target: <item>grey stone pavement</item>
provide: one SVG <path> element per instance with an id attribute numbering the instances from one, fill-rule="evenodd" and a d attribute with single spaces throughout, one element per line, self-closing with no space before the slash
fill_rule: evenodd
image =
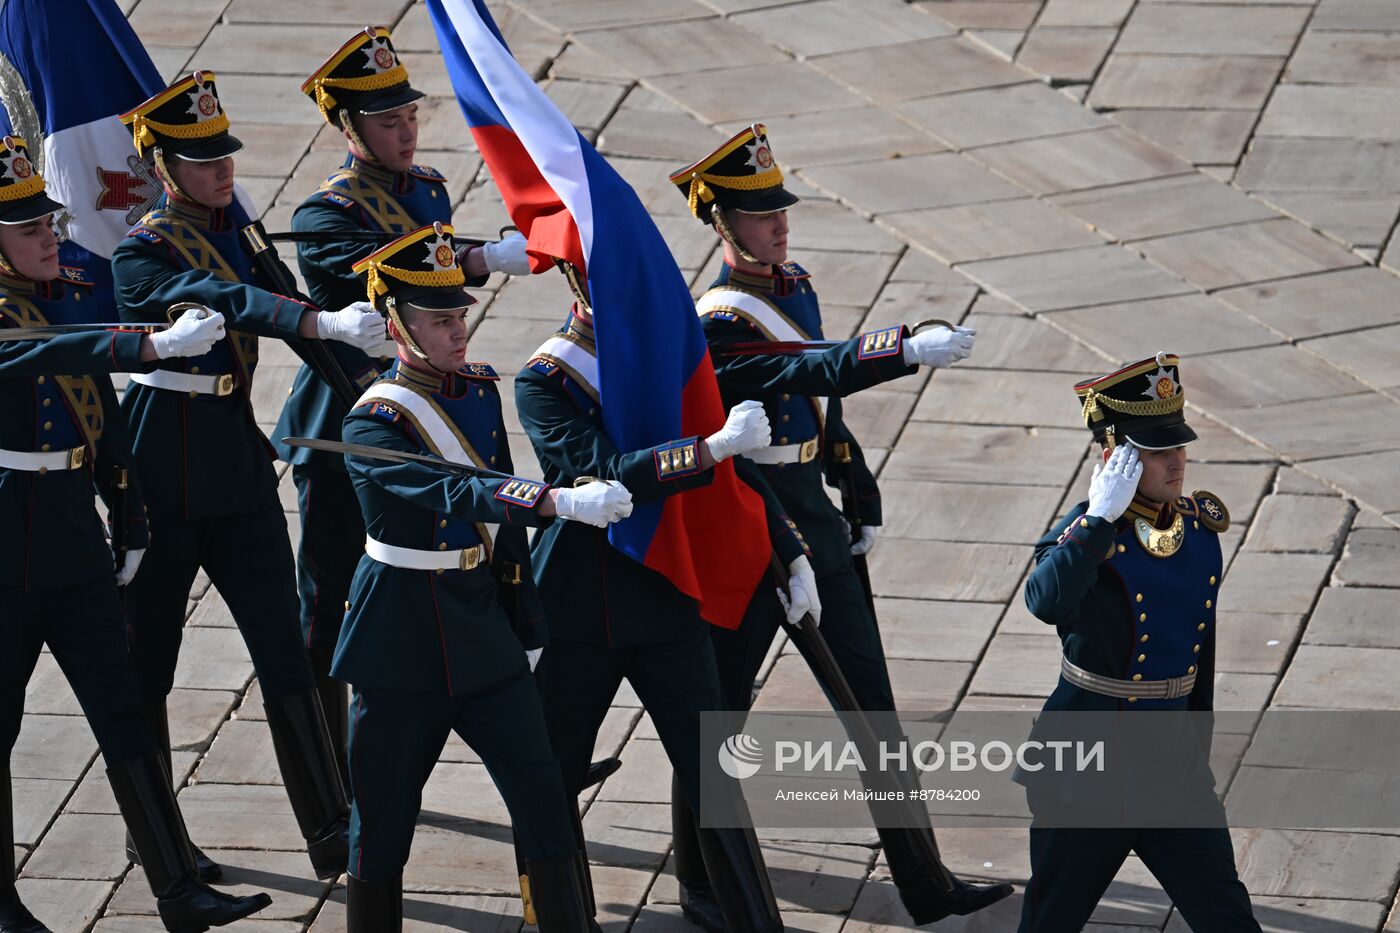
<path id="1" fill-rule="evenodd" d="M 1390 0 L 1169 3 L 1155 0 L 503 0 L 491 4 L 518 57 L 638 189 L 698 290 L 716 267 L 715 238 L 691 219 L 664 177 L 749 121 L 762 119 L 803 203 L 792 212 L 794 256 L 814 273 L 832 335 L 938 315 L 978 327 L 976 355 L 957 369 L 900 381 L 851 399 L 849 419 L 879 467 L 889 517 L 871 561 L 898 697 L 906 710 L 1034 707 L 1056 681 L 1057 639 L 1019 600 L 1033 540 L 1087 488 L 1088 446 L 1068 387 L 1079 377 L 1164 349 L 1181 353 L 1198 442 L 1187 483 L 1217 492 L 1230 507 L 1217 690 L 1219 708 L 1400 708 L 1400 639 L 1393 621 L 1400 577 L 1400 139 L 1400 4 Z M 164 75 L 194 66 L 215 70 L 244 151 L 240 178 L 276 230 L 340 157 L 344 146 L 297 91 L 298 82 L 356 27 L 389 23 L 417 84 L 432 94 L 421 109 L 423 159 L 450 177 L 460 230 L 492 235 L 507 218 L 458 115 L 423 6 L 406 0 L 123 0 Z M 248 657 L 220 596 L 202 578 L 195 590 L 170 714 L 191 835 L 227 865 L 238 888 L 271 890 L 275 906 L 238 928 L 269 933 L 343 930 L 343 888 L 312 880 L 277 774 Z M 158 931 L 144 882 L 122 857 L 121 828 L 91 736 L 57 668 L 46 655 L 30 687 L 24 730 L 12 757 L 24 896 L 56 931 Z M 406 930 L 516 931 L 520 924 L 506 814 L 477 759 L 454 738 L 429 784 L 407 879 Z M 1237 831 L 1237 862 L 1267 931 L 1399 932 L 1400 835 L 1393 832 Z M 668 858 L 667 769 L 653 728 L 625 687 L 598 742 L 625 764 L 589 801 L 585 821 L 605 930 L 682 931 Z M 765 852 L 790 930 L 871 933 L 906 926 L 871 832 L 765 835 Z M 513 373 L 562 316 L 568 293 L 556 276 L 489 287 L 472 356 Z M 1143 865 L 1130 857 L 1092 921 L 1092 933 L 1187 930 Z M 947 861 L 963 874 L 1024 883 L 1028 870 L 1024 829 L 940 831 Z M 810 709 L 820 703 L 798 657 L 779 645 L 765 670 L 760 707 Z M 294 369 L 291 354 L 268 345 L 254 396 L 259 419 L 270 430 Z M 1014 930 L 1020 895 L 980 916 L 935 927 L 969 932 Z M 1249 737 L 1217 740 L 1217 772 L 1227 786 Z M 287 476 L 283 498 L 295 530 L 295 496 Z"/>

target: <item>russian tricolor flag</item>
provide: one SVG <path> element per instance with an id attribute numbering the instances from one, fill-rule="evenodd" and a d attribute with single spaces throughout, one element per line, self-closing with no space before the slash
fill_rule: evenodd
<path id="1" fill-rule="evenodd" d="M 517 227 L 527 236 L 537 272 L 550 267 L 553 256 L 568 260 L 586 274 L 598 351 L 600 393 L 606 432 L 621 450 L 638 450 L 690 435 L 706 436 L 723 425 L 725 414 L 705 339 L 687 286 L 665 242 L 634 191 L 582 136 L 513 58 L 482 0 L 427 0 L 455 92 L 478 147 Z M 731 463 L 724 462 L 709 486 L 637 506 L 631 518 L 610 527 L 610 540 L 616 548 L 668 577 L 680 590 L 698 600 L 702 616 L 715 625 L 736 629 L 771 555 L 761 497 L 736 477 Z"/>

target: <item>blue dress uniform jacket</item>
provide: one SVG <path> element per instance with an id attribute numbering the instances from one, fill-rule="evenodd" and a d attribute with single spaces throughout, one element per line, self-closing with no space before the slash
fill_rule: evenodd
<path id="1" fill-rule="evenodd" d="M 0 449 L 44 452 L 83 448 L 83 468 L 41 473 L 0 468 L 0 540 L 6 542 L 9 558 L 0 563 L 0 585 L 31 587 L 63 586 L 113 575 L 113 558 L 91 498 L 93 487 L 110 504 L 117 465 L 128 469 L 126 536 L 130 548 L 144 548 L 149 540 L 145 510 L 134 470 L 125 420 L 121 417 L 112 383 L 106 376 L 56 374 L 100 374 L 150 369 L 139 359 L 142 335 L 133 333 L 68 334 L 41 342 L 0 343 Z M 94 320 L 91 303 L 83 303 L 85 287 L 73 276 L 66 282 L 39 284 L 0 279 L 0 328 L 86 323 Z"/>
<path id="2" fill-rule="evenodd" d="M 331 673 L 355 686 L 462 697 L 522 675 L 528 668 L 524 650 L 542 646 L 547 638 L 543 612 L 530 569 L 525 527 L 560 525 L 540 516 L 537 507 L 548 487 L 545 483 L 454 475 L 426 465 L 394 463 L 351 457 L 346 460 L 372 538 L 384 544 L 418 550 L 458 550 L 482 545 L 484 523 L 500 523 L 490 562 L 467 570 L 424 571 L 398 568 L 363 555 L 354 579 Z M 473 363 L 446 377 L 397 360 L 381 381 L 410 388 L 433 404 L 486 467 L 504 472 L 512 470 L 495 373 L 489 366 Z M 345 441 L 417 453 L 439 454 L 411 412 L 380 401 L 368 401 L 353 410 L 342 425 Z"/>
<path id="3" fill-rule="evenodd" d="M 882 524 L 879 490 L 857 443 L 843 421 L 840 397 L 917 371 L 903 361 L 902 342 L 906 334 L 903 328 L 892 328 L 857 337 L 829 351 L 788 356 L 715 356 L 716 371 L 726 406 L 748 399 L 763 401 L 773 427 L 773 445 L 787 447 L 816 439 L 817 457 L 809 461 L 761 465 L 762 473 L 812 548 L 814 572 L 820 577 L 849 564 L 849 539 L 840 514 L 824 493 L 823 481 L 836 485 L 835 444 L 849 444 L 857 496 L 863 524 Z M 750 294 L 785 318 L 802 339 L 823 339 L 819 302 L 805 271 L 795 263 L 786 263 L 772 276 L 751 275 L 724 265 L 711 289 L 736 289 Z M 740 309 L 721 306 L 701 314 L 706 336 L 712 345 L 788 337 L 771 333 Z"/>
<path id="4" fill-rule="evenodd" d="M 1026 604 L 1035 616 L 1057 628 L 1068 659 L 1088 672 L 1120 680 L 1157 680 L 1195 674 L 1193 691 L 1177 699 L 1120 699 L 1085 690 L 1062 678 L 1044 706 L 1045 711 L 1213 710 L 1216 595 L 1221 576 L 1221 551 L 1218 538 L 1225 512 L 1212 497 L 1198 492 L 1156 511 L 1137 500 L 1117 523 L 1085 515 L 1088 503 L 1080 503 L 1037 543 L 1034 567 L 1025 587 Z M 1131 803 L 1134 782 L 1095 781 L 1091 774 L 1017 773 L 1037 820 L 1030 828 L 1031 876 L 1024 896 L 1019 933 L 1071 933 L 1082 929 L 1129 853 L 1135 853 L 1161 884 L 1191 929 L 1239 933 L 1258 933 L 1248 892 L 1238 878 L 1232 845 L 1207 764 L 1211 741 L 1207 722 L 1183 721 L 1178 741 L 1163 741 L 1155 731 L 1152 767 L 1160 765 L 1195 813 L 1215 812 L 1218 816 L 1200 827 L 1140 828 L 1103 824 L 1104 817 Z M 1138 517 L 1157 527 L 1181 520 L 1183 540 L 1170 556 L 1151 555 L 1139 540 Z M 1043 740 L 1054 728 L 1052 717 L 1040 717 L 1032 735 Z"/>
<path id="5" fill-rule="evenodd" d="M 1213 710 L 1216 599 L 1223 568 L 1218 534 L 1202 521 L 1197 498 L 1184 497 L 1167 507 L 1172 517 L 1180 515 L 1185 538 L 1176 553 L 1166 558 L 1151 555 L 1136 539 L 1133 511 L 1115 523 L 1085 515 L 1088 502 L 1081 502 L 1037 543 L 1034 568 L 1025 585 L 1025 602 L 1033 615 L 1057 628 L 1067 659 L 1087 671 L 1120 680 L 1161 680 L 1195 674 L 1195 686 L 1189 695 L 1174 699 L 1120 699 L 1087 691 L 1061 678 L 1045 705 L 1044 710 L 1185 709 L 1204 711 Z"/>
<path id="6" fill-rule="evenodd" d="M 226 315 L 228 336 L 204 356 L 161 361 L 159 368 L 187 373 L 232 376 L 236 388 L 230 395 L 188 397 L 181 393 L 133 384 L 123 398 L 123 410 L 131 424 L 137 458 L 152 508 L 198 518 L 238 514 L 257 507 L 275 492 L 274 452 L 254 420 L 250 393 L 257 362 L 257 336 L 297 340 L 298 323 L 308 305 L 264 290 L 241 245 L 238 225 L 246 220 L 238 208 L 210 211 L 162 196 L 155 209 L 134 228 L 113 253 L 113 268 L 121 320 L 142 323 L 164 323 L 169 306 L 184 301 L 198 302 Z M 217 469 L 199 469 L 200 465 L 217 464 Z"/>
<path id="7" fill-rule="evenodd" d="M 536 536 L 533 546 L 534 563 L 552 632 L 568 641 L 620 645 L 668 642 L 699 624 L 698 607 L 663 576 L 616 550 L 608 541 L 606 530 L 560 521 Z M 566 487 L 581 477 L 618 480 L 632 493 L 635 503 L 650 502 L 710 483 L 714 471 L 664 469 L 660 453 L 696 447 L 700 438 L 681 438 L 655 447 L 627 452 L 619 451 L 605 432 L 597 391 L 551 359 L 537 356 L 517 375 L 515 389 L 518 412 L 548 482 Z M 788 561 L 806 552 L 800 536 L 750 465 L 735 460 L 741 477 L 766 495 L 768 528 L 781 557 Z M 558 333 L 570 337 L 592 354 L 594 348 L 592 327 L 573 312 Z"/>
<path id="8" fill-rule="evenodd" d="M 451 222 L 451 204 L 444 177 L 431 167 L 415 166 L 405 173 L 393 173 L 348 155 L 342 168 L 331 174 L 295 211 L 292 221 L 293 232 L 318 234 L 379 232 L 401 235 L 436 222 Z M 281 445 L 281 437 L 294 436 L 339 440 L 341 424 L 347 412 L 322 380 L 301 366 L 272 438 L 281 459 L 294 465 L 313 463 L 344 472 L 342 456 Z M 390 239 L 378 243 L 354 239 L 298 243 L 298 262 L 310 299 L 319 307 L 334 311 L 366 298 L 363 280 L 352 272 L 352 266 Z M 357 349 L 339 343 L 332 349 L 345 372 L 363 388 L 381 373 L 383 365 Z"/>

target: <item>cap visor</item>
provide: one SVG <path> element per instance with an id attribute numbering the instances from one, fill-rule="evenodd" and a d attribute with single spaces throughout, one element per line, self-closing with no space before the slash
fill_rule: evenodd
<path id="1" fill-rule="evenodd" d="M 1183 421 L 1175 423 L 1141 430 L 1129 430 L 1126 434 L 1127 439 L 1140 449 L 1147 450 L 1165 450 L 1180 447 L 1198 439 L 1196 432 Z"/>
<path id="2" fill-rule="evenodd" d="M 743 197 L 733 200 L 732 205 L 739 212 L 752 214 L 764 214 L 783 210 L 799 202 L 800 198 L 783 187 L 778 187 L 749 193 L 745 192 Z"/>
<path id="3" fill-rule="evenodd" d="M 0 224 L 9 225 L 25 224 L 48 216 L 63 209 L 63 205 L 50 198 L 44 192 L 22 199 L 0 210 Z"/>
<path id="4" fill-rule="evenodd" d="M 399 300 L 402 305 L 425 311 L 449 311 L 462 310 L 478 302 L 463 288 L 448 288 L 419 293 L 406 298 L 400 297 Z"/>
<path id="5" fill-rule="evenodd" d="M 209 162 L 232 156 L 243 148 L 242 141 L 229 134 L 223 134 L 204 140 L 197 140 L 170 153 L 185 161 L 198 162 Z"/>
<path id="6" fill-rule="evenodd" d="M 382 91 L 363 94 L 353 102 L 353 108 L 362 115 L 374 115 L 389 112 L 417 101 L 425 97 L 425 93 L 405 84 L 400 86 L 386 89 Z"/>

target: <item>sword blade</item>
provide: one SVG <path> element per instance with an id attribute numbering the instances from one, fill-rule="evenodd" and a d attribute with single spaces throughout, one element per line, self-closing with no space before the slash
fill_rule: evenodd
<path id="1" fill-rule="evenodd" d="M 45 340 L 68 334 L 108 332 L 132 332 L 150 334 L 165 331 L 169 325 L 161 324 L 93 323 L 89 324 L 53 325 L 0 329 L 0 341 Z"/>
<path id="2" fill-rule="evenodd" d="M 297 437 L 284 437 L 281 442 L 289 446 L 391 462 L 408 463 L 422 463 L 446 470 L 471 476 L 508 479 L 515 478 L 509 474 L 447 460 L 440 457 L 359 444 L 315 438 Z"/>
<path id="3" fill-rule="evenodd" d="M 712 354 L 723 356 L 781 355 L 793 355 L 809 352 L 820 352 L 843 343 L 843 341 L 822 340 L 818 341 L 751 341 L 716 345 L 711 347 Z"/>

